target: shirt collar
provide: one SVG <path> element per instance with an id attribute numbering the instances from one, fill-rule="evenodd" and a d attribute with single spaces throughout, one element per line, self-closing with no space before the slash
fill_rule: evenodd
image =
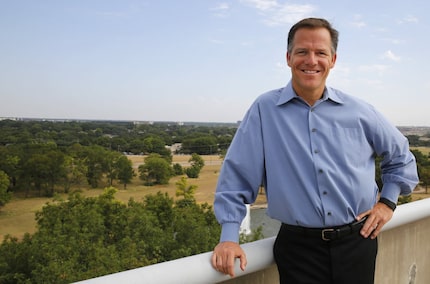
<path id="1" fill-rule="evenodd" d="M 289 102 L 294 99 L 298 97 L 294 90 L 293 90 L 291 81 L 290 81 L 285 88 L 281 89 L 280 92 L 280 96 L 277 103 L 278 106 Z M 335 90 L 329 87 L 326 87 L 323 96 L 322 101 L 329 100 L 339 104 L 343 104 L 345 102 L 344 101 L 338 94 Z"/>

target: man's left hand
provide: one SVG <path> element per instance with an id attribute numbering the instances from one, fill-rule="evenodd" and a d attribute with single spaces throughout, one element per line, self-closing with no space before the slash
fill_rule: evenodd
<path id="1" fill-rule="evenodd" d="M 363 237 L 366 238 L 370 237 L 371 239 L 375 239 L 380 232 L 383 226 L 392 218 L 393 214 L 393 210 L 386 205 L 382 203 L 378 202 L 372 209 L 362 213 L 357 216 L 358 221 L 367 216 L 367 219 L 360 232 Z"/>

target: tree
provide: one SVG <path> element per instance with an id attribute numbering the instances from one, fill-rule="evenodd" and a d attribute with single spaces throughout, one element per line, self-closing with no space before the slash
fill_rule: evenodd
<path id="1" fill-rule="evenodd" d="M 115 163 L 115 167 L 117 175 L 118 180 L 124 185 L 124 189 L 126 189 L 126 185 L 131 182 L 132 179 L 135 175 L 133 168 L 132 163 L 126 156 L 122 155 L 117 159 Z"/>
<path id="2" fill-rule="evenodd" d="M 182 178 L 176 183 L 177 190 L 176 188 L 176 196 L 183 196 L 184 199 L 194 199 L 194 194 L 196 190 L 199 187 L 196 185 L 188 185 L 187 180 L 188 179 L 184 177 L 180 177 Z"/>
<path id="3" fill-rule="evenodd" d="M 94 188 L 98 187 L 104 173 L 106 173 L 108 167 L 107 164 L 107 150 L 100 146 L 95 145 L 85 148 L 83 153 L 86 164 L 87 171 L 86 175 L 88 184 Z"/>
<path id="4" fill-rule="evenodd" d="M 144 159 L 144 164 L 138 167 L 139 175 L 140 179 L 144 181 L 145 185 L 166 184 L 168 183 L 172 175 L 172 170 L 170 164 L 158 154 L 151 154 Z"/>
<path id="5" fill-rule="evenodd" d="M 191 167 L 185 169 L 185 174 L 186 172 L 187 177 L 192 178 L 198 178 L 201 170 L 204 166 L 204 161 L 201 157 L 201 156 L 194 152 L 189 160 Z"/>
<path id="6" fill-rule="evenodd" d="M 8 193 L 9 183 L 9 178 L 6 173 L 0 170 L 0 208 L 10 201 L 11 197 L 11 193 L 9 191 Z"/>
<path id="7" fill-rule="evenodd" d="M 215 137 L 206 135 L 201 135 L 201 136 L 185 139 L 184 140 L 182 146 L 182 151 L 186 153 L 197 153 L 203 155 L 209 155 L 215 153 L 218 151 L 217 140 Z"/>
<path id="8" fill-rule="evenodd" d="M 175 163 L 174 165 L 173 163 L 173 171 L 174 175 L 179 176 L 177 175 L 181 175 L 185 172 L 184 171 L 182 167 L 179 163 Z"/>
<path id="9" fill-rule="evenodd" d="M 189 158 L 189 163 L 190 163 L 192 167 L 197 167 L 195 168 L 201 169 L 203 168 L 205 164 L 204 161 L 199 154 L 195 153 L 194 152 L 191 156 L 190 160 Z"/>
<path id="10" fill-rule="evenodd" d="M 115 199 L 116 188 L 106 188 L 104 193 L 97 197 L 84 197 L 78 193 L 69 194 L 68 200 L 58 200 L 47 204 L 36 214 L 37 230 L 33 235 L 27 234 L 21 240 L 8 235 L 0 246 L 0 283 L 69 283 L 169 260 L 209 251 L 217 244 L 220 228 L 216 220 L 211 207 L 207 204 L 200 205 L 190 200 L 185 204 L 182 199 L 176 202 L 166 194 L 147 195 L 142 203 L 130 200 L 127 205 Z"/>

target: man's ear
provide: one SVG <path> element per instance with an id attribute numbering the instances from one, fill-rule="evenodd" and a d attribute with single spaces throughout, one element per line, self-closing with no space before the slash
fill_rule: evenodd
<path id="1" fill-rule="evenodd" d="M 288 50 L 286 53 L 286 57 L 287 65 L 291 67 L 290 62 L 290 57 L 291 57 L 289 53 L 288 54 Z"/>
<path id="2" fill-rule="evenodd" d="M 332 60 L 330 68 L 333 68 L 335 65 L 337 57 L 337 53 L 336 53 L 332 56 Z"/>

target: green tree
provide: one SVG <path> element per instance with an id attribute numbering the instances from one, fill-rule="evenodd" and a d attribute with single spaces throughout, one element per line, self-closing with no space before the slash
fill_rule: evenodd
<path id="1" fill-rule="evenodd" d="M 13 152 L 15 147 L 10 147 L 0 146 L 0 170 L 3 170 L 8 176 L 10 180 L 10 185 L 12 189 L 16 184 L 16 180 L 19 174 L 18 169 L 19 162 L 20 158 L 16 155 L 18 154 Z"/>
<path id="2" fill-rule="evenodd" d="M 119 181 L 123 184 L 124 188 L 125 189 L 126 189 L 126 185 L 131 182 L 132 179 L 135 175 L 132 163 L 126 156 L 122 155 L 116 160 L 115 164 L 116 174 Z"/>
<path id="3" fill-rule="evenodd" d="M 176 182 L 176 188 L 177 186 L 176 192 L 176 196 L 181 196 L 185 199 L 194 199 L 194 194 L 196 190 L 199 187 L 196 185 L 189 185 L 187 182 L 187 178 L 183 177 L 182 176 L 180 180 Z"/>
<path id="4" fill-rule="evenodd" d="M 195 168 L 201 169 L 203 168 L 205 164 L 203 159 L 199 154 L 195 153 L 194 152 L 191 156 L 190 160 L 189 158 L 189 163 L 190 163 L 192 167 L 197 167 Z"/>
<path id="5" fill-rule="evenodd" d="M 145 185 L 168 184 L 169 181 L 172 175 L 172 169 L 169 163 L 163 158 L 158 154 L 151 154 L 144 159 L 144 164 L 138 167 L 139 175 L 140 179 L 144 181 Z"/>
<path id="6" fill-rule="evenodd" d="M 173 171 L 174 175 L 179 176 L 177 175 L 181 175 L 185 172 L 184 171 L 182 167 L 179 163 L 175 163 L 174 165 L 173 163 Z"/>
<path id="7" fill-rule="evenodd" d="M 9 183 L 10 183 L 9 178 L 6 173 L 0 170 L 0 208 L 10 201 L 11 197 L 11 193 L 9 191 L 8 193 Z"/>
<path id="8" fill-rule="evenodd" d="M 198 178 L 201 170 L 204 166 L 205 165 L 204 161 L 201 157 L 201 156 L 196 153 L 191 154 L 191 158 L 189 160 L 191 167 L 185 169 L 185 174 L 186 172 L 187 177 L 192 178 Z"/>
<path id="9" fill-rule="evenodd" d="M 197 153 L 201 155 L 208 155 L 212 154 L 217 153 L 218 149 L 217 141 L 216 137 L 212 136 L 204 135 L 200 135 L 197 137 L 190 138 L 184 139 L 184 140 L 182 144 L 182 151 L 186 153 Z"/>
<path id="10" fill-rule="evenodd" d="M 147 195 L 142 203 L 131 200 L 126 204 L 115 200 L 115 188 L 106 188 L 104 193 L 97 197 L 84 197 L 78 193 L 69 194 L 68 200 L 57 200 L 47 204 L 36 214 L 37 230 L 33 235 L 27 234 L 20 240 L 8 235 L 0 246 L 0 283 L 68 283 L 147 265 L 212 250 L 218 241 L 220 228 L 213 213 L 212 207 L 207 204 L 198 205 L 193 201 L 181 199 L 176 202 L 166 194 Z"/>
<path id="11" fill-rule="evenodd" d="M 97 188 L 103 176 L 107 171 L 108 165 L 107 159 L 108 155 L 108 150 L 98 145 L 93 145 L 95 146 L 86 147 L 83 152 L 84 156 L 85 165 L 87 169 L 86 177 L 89 185 L 94 188 Z"/>

